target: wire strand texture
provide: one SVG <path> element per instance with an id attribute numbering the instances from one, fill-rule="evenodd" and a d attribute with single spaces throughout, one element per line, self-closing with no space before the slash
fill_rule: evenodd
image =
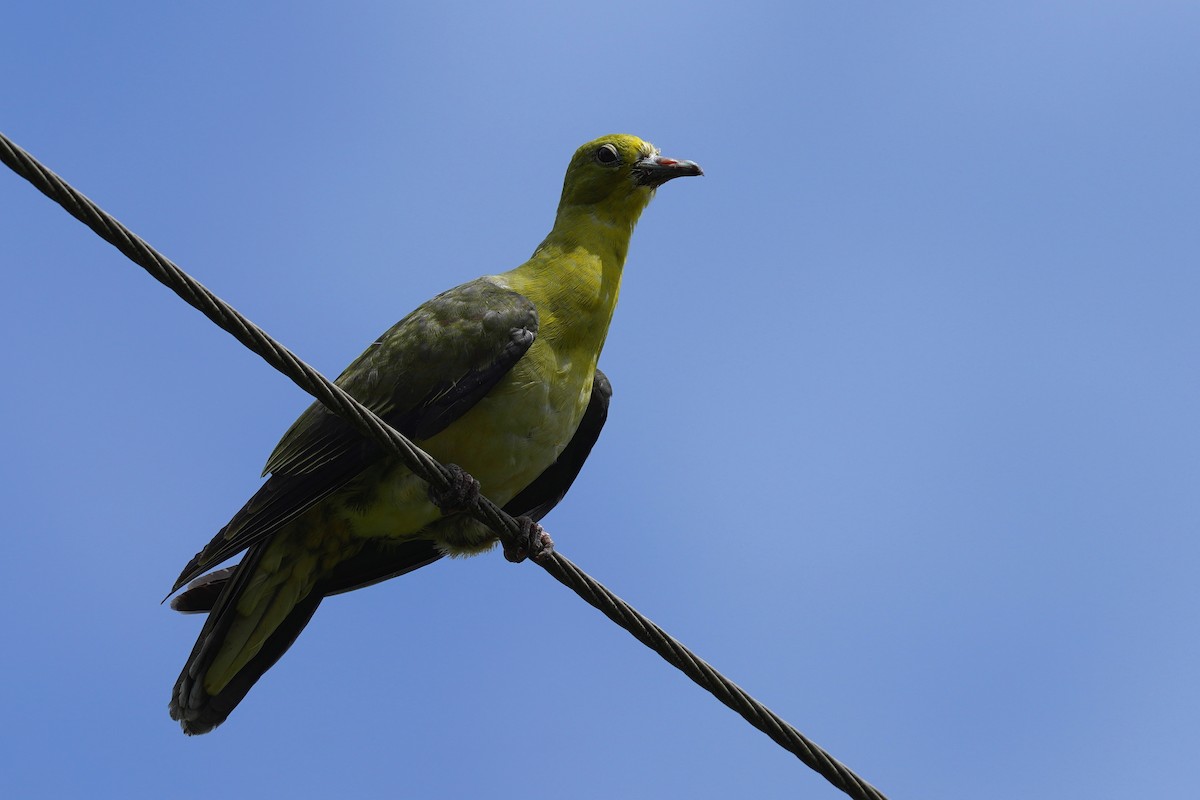
<path id="1" fill-rule="evenodd" d="M 0 132 L 0 161 L 101 237 L 329 409 L 347 419 L 364 434 L 384 446 L 427 482 L 444 491 L 450 484 L 450 473 L 445 467 L 259 328 Z M 850 797 L 860 800 L 886 800 L 884 795 L 570 561 L 557 551 L 535 561 L 548 573 L 741 716 Z M 519 523 L 482 495 L 468 512 L 491 528 L 506 543 L 512 543 L 520 533 Z"/>

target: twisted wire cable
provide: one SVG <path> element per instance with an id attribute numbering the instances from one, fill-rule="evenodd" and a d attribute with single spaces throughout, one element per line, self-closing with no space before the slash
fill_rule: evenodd
<path id="1" fill-rule="evenodd" d="M 402 460 L 410 469 L 437 489 L 448 490 L 452 476 L 446 468 L 337 386 L 288 350 L 0 132 L 0 160 L 101 237 L 313 397 Z M 545 571 L 663 658 L 850 797 L 860 800 L 886 800 L 884 795 L 704 661 L 556 550 L 535 560 Z M 507 546 L 516 543 L 522 526 L 483 495 L 466 511 L 491 528 Z"/>

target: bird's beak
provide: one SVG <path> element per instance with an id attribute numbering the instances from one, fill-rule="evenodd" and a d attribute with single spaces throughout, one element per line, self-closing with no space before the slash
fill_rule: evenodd
<path id="1" fill-rule="evenodd" d="M 633 169 L 638 185 L 653 187 L 659 186 L 674 178 L 685 176 L 698 176 L 704 174 L 699 165 L 691 161 L 672 159 L 655 154 L 635 162 Z"/>

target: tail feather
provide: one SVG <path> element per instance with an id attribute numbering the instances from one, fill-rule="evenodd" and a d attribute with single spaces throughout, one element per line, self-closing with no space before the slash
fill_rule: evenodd
<path id="1" fill-rule="evenodd" d="M 223 723 L 256 683 L 279 659 L 290 647 L 310 620 L 323 598 L 320 594 L 311 593 L 292 609 L 289 614 L 258 651 L 229 681 L 216 695 L 208 695 L 203 688 L 203 675 L 202 671 L 186 680 L 187 670 L 177 683 L 171 706 L 171 716 L 180 721 L 185 734 L 194 735 L 206 733 Z"/>
<path id="2" fill-rule="evenodd" d="M 262 645 L 246 641 L 246 628 L 257 629 L 264 615 L 289 588 L 286 582 L 259 597 L 252 609 L 238 608 L 246 604 L 246 590 L 262 580 L 264 552 L 270 547 L 270 540 L 250 548 L 239 566 L 224 579 L 199 636 L 170 696 L 170 716 L 179 722 L 187 735 L 206 733 L 221 724 L 256 682 L 287 651 L 316 611 L 323 596 L 311 590 L 288 598 L 289 607 L 274 626 L 265 623 Z M 210 690 L 209 674 L 229 672 L 233 673 L 214 690 Z M 247 619 L 246 610 L 252 610 Z"/>
<path id="3" fill-rule="evenodd" d="M 430 541 L 414 541 L 397 544 L 369 542 L 362 550 L 335 566 L 306 593 L 285 583 L 256 599 L 258 613 L 247 619 L 243 608 L 247 592 L 270 582 L 271 564 L 262 563 L 270 540 L 251 547 L 240 564 L 212 572 L 193 581 L 170 605 L 183 613 L 210 613 L 172 693 L 170 713 L 188 735 L 207 733 L 224 721 L 264 673 L 286 652 L 312 617 L 324 597 L 368 585 L 414 570 L 439 559 L 442 554 Z M 205 686 L 210 670 L 221 673 L 240 658 L 234 652 L 253 645 L 261 630 L 269 630 L 259 647 L 213 695 Z M 272 631 L 272 616 L 282 616 Z"/>
<path id="4" fill-rule="evenodd" d="M 213 582 L 203 590 L 210 593 L 215 584 L 221 587 L 194 648 L 175 685 L 170 704 L 170 716 L 179 721 L 185 733 L 192 735 L 208 732 L 223 722 L 255 683 L 287 650 L 312 617 L 322 598 L 320 593 L 310 592 L 296 601 L 258 648 L 217 691 L 211 694 L 206 684 L 211 670 L 221 662 L 227 664 L 231 661 L 230 652 L 236 652 L 244 658 L 244 645 L 229 641 L 231 632 L 240 622 L 243 626 L 247 619 L 238 612 L 239 602 L 254 579 L 268 543 L 264 542 L 250 549 L 240 565 L 226 577 Z M 269 608 L 275 598 L 269 594 L 259 602 Z"/>
<path id="5" fill-rule="evenodd" d="M 183 592 L 171 600 L 170 607 L 178 612 L 187 614 L 200 613 L 207 613 L 212 610 L 218 597 L 228 581 L 237 569 L 237 565 L 214 571 L 192 581 Z"/>

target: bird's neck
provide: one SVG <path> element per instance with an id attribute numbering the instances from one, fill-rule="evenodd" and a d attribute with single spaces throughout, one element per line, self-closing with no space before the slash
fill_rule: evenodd
<path id="1" fill-rule="evenodd" d="M 539 299 L 539 339 L 545 338 L 558 347 L 572 350 L 588 348 L 597 355 L 604 342 L 618 298 L 623 268 L 637 214 L 611 214 L 594 206 L 560 206 L 554 228 L 537 249 L 529 261 L 509 274 L 511 284 L 516 291 L 532 291 Z"/>
<path id="2" fill-rule="evenodd" d="M 582 206 L 560 206 L 554 226 L 535 254 L 551 247 L 560 253 L 583 251 L 599 259 L 604 270 L 620 272 L 624 264 L 633 230 L 637 220 L 637 215 L 606 213 L 608 209 L 594 205 Z"/>

